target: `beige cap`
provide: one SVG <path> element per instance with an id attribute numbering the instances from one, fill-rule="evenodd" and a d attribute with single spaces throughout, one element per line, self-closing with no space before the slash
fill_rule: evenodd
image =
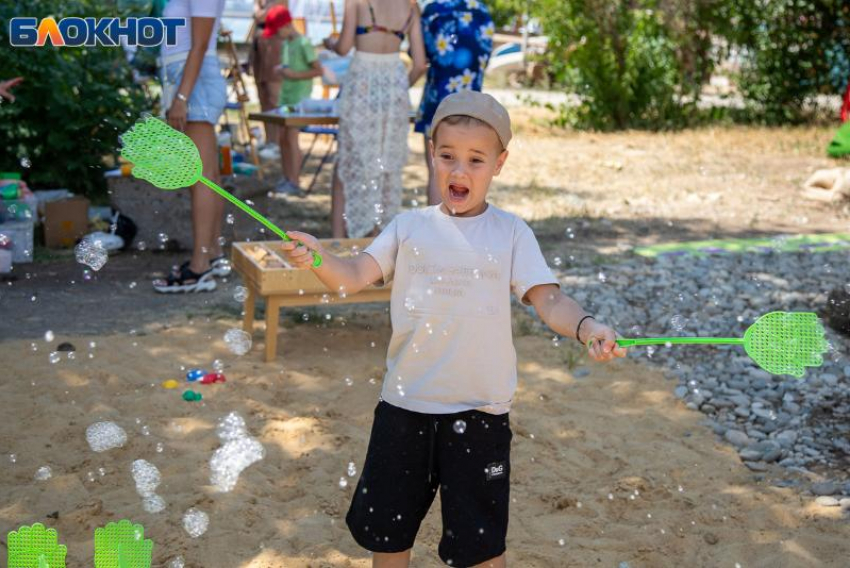
<path id="1" fill-rule="evenodd" d="M 506 148 L 512 136 L 510 117 L 506 109 L 492 95 L 470 90 L 462 90 L 445 97 L 439 105 L 432 119 L 429 136 L 435 131 L 440 121 L 450 116 L 459 115 L 469 116 L 485 122 L 495 130 L 504 148 Z"/>

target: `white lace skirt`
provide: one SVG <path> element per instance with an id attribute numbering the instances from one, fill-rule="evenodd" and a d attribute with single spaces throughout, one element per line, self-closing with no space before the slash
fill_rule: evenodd
<path id="1" fill-rule="evenodd" d="M 407 71 L 398 53 L 384 54 L 357 52 L 343 81 L 339 103 L 339 124 L 337 170 L 344 189 L 345 201 L 345 216 L 349 238 L 358 238 L 367 235 L 375 226 L 382 227 L 389 223 L 400 210 L 402 185 L 402 169 L 407 162 L 410 102 Z"/>

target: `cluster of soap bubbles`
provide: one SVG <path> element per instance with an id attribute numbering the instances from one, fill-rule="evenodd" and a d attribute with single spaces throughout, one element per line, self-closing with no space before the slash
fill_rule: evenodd
<path id="1" fill-rule="evenodd" d="M 166 503 L 155 491 L 161 481 L 161 474 L 154 464 L 142 459 L 138 459 L 133 462 L 131 470 L 133 478 L 136 484 L 137 491 L 143 499 L 143 507 L 147 513 L 158 513 L 165 509 Z"/>
<path id="2" fill-rule="evenodd" d="M 235 487 L 242 471 L 254 463 L 261 460 L 265 457 L 264 447 L 254 438 L 249 435 L 245 421 L 238 413 L 232 412 L 219 421 L 217 428 L 217 433 L 223 445 L 215 451 L 210 461 L 210 481 L 220 492 L 229 492 Z"/>
<path id="3" fill-rule="evenodd" d="M 209 516 L 204 512 L 195 508 L 190 508 L 184 515 L 182 520 L 184 528 L 191 538 L 197 538 L 201 536 L 207 531 L 209 524 Z"/>
<path id="4" fill-rule="evenodd" d="M 84 239 L 75 247 L 75 254 L 77 262 L 86 265 L 96 271 L 100 270 L 104 266 L 108 260 L 108 252 L 103 246 L 100 240 L 88 239 Z"/>
<path id="5" fill-rule="evenodd" d="M 46 481 L 52 477 L 52 469 L 48 466 L 40 466 L 34 475 L 34 479 L 38 481 Z"/>
<path id="6" fill-rule="evenodd" d="M 127 442 L 127 436 L 125 431 L 119 426 L 113 422 L 98 422 L 89 426 L 86 431 L 86 439 L 92 451 L 99 452 L 103 452 L 115 448 L 121 447 Z"/>

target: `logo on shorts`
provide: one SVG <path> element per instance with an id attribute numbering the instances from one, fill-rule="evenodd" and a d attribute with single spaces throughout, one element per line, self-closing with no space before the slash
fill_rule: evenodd
<path id="1" fill-rule="evenodd" d="M 507 476 L 507 466 L 505 462 L 497 462 L 488 465 L 485 470 L 487 478 L 487 481 L 501 479 Z"/>

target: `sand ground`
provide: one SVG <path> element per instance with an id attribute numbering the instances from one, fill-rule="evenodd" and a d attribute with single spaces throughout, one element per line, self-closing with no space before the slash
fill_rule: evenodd
<path id="1" fill-rule="evenodd" d="M 6 410 L 0 435 L 3 475 L 0 484 L 0 530 L 3 534 L 22 523 L 39 521 L 56 528 L 69 548 L 69 566 L 92 565 L 94 527 L 126 517 L 143 524 L 155 544 L 155 565 L 181 553 L 192 567 L 270 567 L 369 566 L 369 559 L 348 534 L 343 520 L 356 479 L 345 474 L 349 461 L 361 470 L 390 330 L 381 314 L 356 318 L 338 316 L 324 325 L 298 324 L 284 330 L 281 360 L 261 364 L 258 351 L 236 359 L 220 339 L 233 320 L 196 321 L 193 325 L 151 326 L 135 335 L 99 336 L 93 349 L 84 337 L 56 337 L 78 345 L 77 359 L 49 364 L 42 349 L 34 353 L 26 340 L 0 344 L 0 357 L 7 362 L 0 392 Z M 567 370 L 567 358 L 578 354 L 571 346 L 553 347 L 548 337 L 517 337 L 521 381 L 511 419 L 514 433 L 511 517 L 508 558 L 513 566 L 616 566 L 624 560 L 633 566 L 845 567 L 849 529 L 838 508 L 821 508 L 791 490 L 770 486 L 771 475 L 756 477 L 742 465 L 734 452 L 699 424 L 700 417 L 672 397 L 670 381 L 630 360 L 606 366 L 589 364 L 590 375 L 576 380 Z M 265 459 L 244 471 L 234 492 L 218 494 L 210 484 L 208 462 L 218 445 L 215 422 L 231 411 L 239 412 L 267 451 Z M 161 380 L 179 377 L 180 366 L 209 366 L 213 357 L 225 360 L 228 383 L 201 387 L 204 403 L 184 403 L 178 391 L 162 389 Z M 163 514 L 144 513 L 129 470 L 133 459 L 151 460 L 164 475 L 158 492 L 169 504 Z M 113 420 L 127 430 L 130 441 L 122 448 L 98 454 L 87 448 L 85 428 L 97 420 Z M 427 517 L 414 550 L 414 566 L 440 566 L 435 552 L 441 530 L 437 505 Z M 210 514 L 210 530 L 194 540 L 181 529 L 181 515 L 192 506 Z M 33 473 L 44 464 L 55 472 L 48 481 L 33 481 Z M 340 476 L 350 481 L 344 489 L 339 486 Z"/>

